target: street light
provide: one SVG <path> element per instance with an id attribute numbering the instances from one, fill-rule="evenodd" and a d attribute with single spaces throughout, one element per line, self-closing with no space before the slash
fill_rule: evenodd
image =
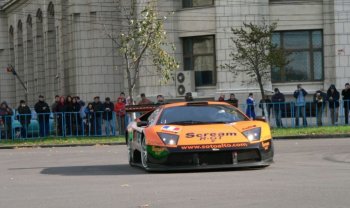
<path id="1" fill-rule="evenodd" d="M 28 90 L 25 84 L 22 80 L 17 73 L 15 69 L 12 65 L 8 65 L 8 67 L 6 69 L 7 72 L 10 73 L 11 73 L 17 78 L 24 89 L 25 91 L 25 101 L 28 102 Z"/>
<path id="2" fill-rule="evenodd" d="M 6 69 L 8 73 L 12 73 L 13 75 L 17 75 L 17 74 L 12 65 L 9 65 Z"/>

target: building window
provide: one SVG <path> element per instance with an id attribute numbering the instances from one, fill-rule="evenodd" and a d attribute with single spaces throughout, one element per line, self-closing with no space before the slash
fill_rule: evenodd
<path id="1" fill-rule="evenodd" d="M 322 0 L 269 0 L 269 3 L 272 4 L 295 4 L 293 5 L 300 4 L 311 4 L 322 3 Z"/>
<path id="2" fill-rule="evenodd" d="M 289 64 L 282 68 L 272 68 L 272 82 L 277 82 L 310 81 L 323 81 L 323 35 L 321 30 L 309 30 L 307 31 L 285 31 L 275 32 L 272 37 L 273 43 L 285 49 L 289 54 Z"/>
<path id="3" fill-rule="evenodd" d="M 209 6 L 214 5 L 214 0 L 182 0 L 183 9 L 184 8 L 198 7 L 205 6 Z"/>
<path id="4" fill-rule="evenodd" d="M 195 70 L 195 82 L 196 86 L 208 86 L 216 84 L 215 68 L 216 64 L 215 55 L 215 36 L 199 36 L 193 37 L 183 38 L 184 70 Z"/>

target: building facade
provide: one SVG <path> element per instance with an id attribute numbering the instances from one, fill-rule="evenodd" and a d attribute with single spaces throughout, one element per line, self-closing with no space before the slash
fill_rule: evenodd
<path id="1" fill-rule="evenodd" d="M 0 53 L 1 66 L 0 79 L 1 88 L 0 93 L 1 100 L 5 100 L 13 105 L 26 97 L 26 91 L 13 74 L 5 72 L 6 67 L 11 64 L 15 69 L 18 75 L 24 82 L 27 89 L 27 100 L 32 105 L 37 99 L 38 95 L 44 95 L 50 102 L 55 95 L 78 95 L 85 99 L 90 100 L 93 95 L 116 97 L 123 87 L 122 74 L 116 68 L 118 61 L 117 55 L 111 39 L 106 35 L 107 31 L 118 31 L 120 26 L 118 19 L 118 6 L 112 1 L 106 1 L 101 5 L 98 0 L 81 1 L 65 0 L 50 1 L 36 0 L 25 1 L 21 0 L 15 1 L 2 1 L 0 21 L 1 34 Z"/>
<path id="2" fill-rule="evenodd" d="M 290 52 L 290 64 L 283 69 L 271 69 L 271 81 L 266 84 L 266 90 L 270 93 L 275 86 L 287 95 L 291 95 L 300 82 L 310 94 L 320 89 L 327 90 L 330 84 L 334 84 L 341 90 L 346 82 L 350 82 L 350 5 L 344 0 L 215 0 L 163 0 L 157 2 L 161 15 L 167 16 L 166 28 L 169 40 L 175 44 L 176 50 L 173 54 L 180 63 L 180 71 L 185 71 L 178 80 L 178 72 L 174 74 L 174 79 L 165 84 L 161 84 L 157 73 L 147 61 L 143 63 L 147 69 L 142 70 L 135 93 L 146 93 L 150 98 L 162 93 L 168 99 L 180 99 L 184 92 L 192 91 L 196 97 L 217 98 L 219 94 L 235 93 L 240 100 L 247 97 L 248 92 L 259 92 L 258 85 L 252 84 L 247 85 L 248 75 L 233 76 L 232 72 L 219 67 L 230 60 L 229 54 L 234 50 L 230 40 L 232 36 L 231 29 L 241 27 L 244 21 L 259 23 L 263 20 L 278 23 L 277 31 L 273 37 L 273 41 Z M 109 95 L 114 101 L 121 91 L 127 91 L 123 70 L 123 62 L 107 33 L 116 34 L 123 30 L 123 23 L 126 19 L 121 12 L 127 1 L 87 0 L 74 1 L 70 0 L 11 0 L 2 2 L 0 17 L 0 69 L 0 99 L 14 104 L 25 97 L 25 91 L 17 79 L 5 70 L 9 64 L 13 65 L 28 89 L 28 101 L 32 104 L 40 93 L 51 99 L 56 95 L 78 95 L 87 101 L 98 95 L 103 98 Z M 182 87 L 183 76 L 191 82 Z M 146 0 L 140 0 L 140 7 Z"/>

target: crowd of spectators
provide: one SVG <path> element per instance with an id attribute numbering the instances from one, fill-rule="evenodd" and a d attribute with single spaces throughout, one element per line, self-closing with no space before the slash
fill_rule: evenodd
<path id="1" fill-rule="evenodd" d="M 54 103 L 50 105 L 46 102 L 44 96 L 40 95 L 38 101 L 34 106 L 34 110 L 37 115 L 37 120 L 39 124 L 39 137 L 46 137 L 50 135 L 50 118 L 53 118 L 57 136 L 82 135 L 89 135 L 100 136 L 103 134 L 102 127 L 105 127 L 104 136 L 116 135 L 117 127 L 120 133 L 124 133 L 125 128 L 129 119 L 126 110 L 126 106 L 131 104 L 130 98 L 126 98 L 124 93 L 122 92 L 114 104 L 108 96 L 102 103 L 99 96 L 94 97 L 93 102 L 86 103 L 77 96 L 62 96 L 56 95 Z M 344 88 L 341 93 L 336 89 L 335 85 L 330 85 L 329 89 L 325 92 L 318 90 L 313 94 L 313 100 L 311 101 L 316 109 L 317 125 L 321 127 L 324 113 L 324 109 L 328 106 L 330 113 L 332 126 L 338 124 L 339 111 L 340 105 L 340 98 L 342 97 L 345 119 L 345 124 L 349 124 L 350 90 L 350 84 L 346 83 Z M 257 104 L 254 99 L 254 94 L 250 92 L 244 104 L 246 109 L 245 112 L 247 116 L 253 119 L 257 116 L 255 110 L 257 106 L 261 109 L 262 115 L 270 120 L 272 112 L 273 113 L 277 127 L 283 127 L 282 118 L 282 114 L 286 104 L 286 100 L 284 94 L 276 87 L 272 96 L 265 95 Z M 299 83 L 293 94 L 295 100 L 293 103 L 295 121 L 295 125 L 298 126 L 301 118 L 303 127 L 308 126 L 306 111 L 306 97 L 308 93 Z M 21 123 L 21 137 L 24 138 L 28 136 L 28 127 L 33 119 L 31 110 L 24 100 L 21 100 L 16 111 L 16 119 Z M 12 119 L 14 112 L 5 101 L 0 104 L 0 128 L 7 138 L 12 138 Z M 144 105 L 154 104 L 159 105 L 165 104 L 164 95 L 158 95 L 156 102 L 152 102 L 143 92 L 138 103 L 133 102 L 133 104 Z M 226 101 L 224 93 L 217 100 L 227 102 L 239 108 L 239 101 L 232 92 Z M 188 92 L 185 96 L 185 101 L 193 101 L 192 93 Z"/>
<path id="2" fill-rule="evenodd" d="M 0 138 L 12 138 L 13 130 L 12 126 L 13 122 L 13 118 L 17 119 L 21 125 L 21 138 L 25 138 L 29 137 L 28 128 L 32 121 L 34 111 L 37 116 L 38 127 L 39 129 L 38 136 L 42 137 L 46 137 L 50 135 L 50 131 L 55 130 L 55 136 L 82 136 L 80 135 L 100 136 L 104 135 L 107 136 L 116 135 L 117 131 L 121 134 L 123 134 L 129 119 L 126 110 L 126 106 L 131 104 L 130 98 L 126 98 L 123 91 L 114 104 L 109 97 L 105 98 L 104 102 L 101 101 L 99 96 L 94 97 L 93 101 L 86 104 L 79 96 L 62 96 L 56 95 L 53 103 L 50 105 L 46 102 L 44 96 L 40 95 L 38 102 L 36 102 L 33 109 L 28 106 L 24 100 L 21 100 L 18 108 L 14 110 L 10 108 L 6 102 L 1 103 L 0 108 L 0 127 L 1 133 Z M 137 105 L 146 105 L 153 104 L 160 105 L 164 104 L 164 96 L 158 94 L 156 104 L 148 99 L 143 92 Z M 53 126 L 50 126 L 50 119 L 53 120 Z M 13 117 L 15 113 L 17 117 Z"/>
<path id="3" fill-rule="evenodd" d="M 313 100 L 308 102 L 306 99 L 308 92 L 303 88 L 301 84 L 298 84 L 296 89 L 293 94 L 295 100 L 293 103 L 294 109 L 289 111 L 294 113 L 295 121 L 295 125 L 296 127 L 300 126 L 300 119 L 302 119 L 302 126 L 304 127 L 308 126 L 306 112 L 307 103 L 312 103 L 316 115 L 315 116 L 317 120 L 317 126 L 322 126 L 323 122 L 324 112 L 327 106 L 330 112 L 331 122 L 332 125 L 338 125 L 340 101 L 342 95 L 342 106 L 344 110 L 345 124 L 349 123 L 350 94 L 350 84 L 346 83 L 344 88 L 340 94 L 333 83 L 325 93 L 323 90 L 317 90 L 313 95 Z M 258 104 L 255 102 L 253 93 L 249 93 L 245 103 L 246 109 L 245 114 L 252 119 L 256 119 L 255 107 L 258 106 L 261 110 L 263 116 L 267 116 L 270 121 L 271 115 L 271 111 L 273 110 L 275 121 L 277 127 L 283 127 L 282 120 L 282 113 L 286 105 L 285 95 L 276 87 L 272 96 L 265 95 Z M 230 94 L 230 99 L 225 100 L 225 95 L 223 94 L 219 96 L 218 101 L 225 101 L 230 103 L 237 107 L 238 107 L 238 101 L 233 93 Z"/>

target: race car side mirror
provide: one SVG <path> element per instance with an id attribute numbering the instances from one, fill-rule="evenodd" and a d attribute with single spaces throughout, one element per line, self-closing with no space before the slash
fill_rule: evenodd
<path id="1" fill-rule="evenodd" d="M 148 126 L 148 122 L 146 121 L 139 121 L 141 122 L 137 122 L 137 127 L 144 127 Z"/>
<path id="2" fill-rule="evenodd" d="M 266 122 L 266 118 L 263 116 L 258 116 L 253 120 L 259 121 Z"/>

